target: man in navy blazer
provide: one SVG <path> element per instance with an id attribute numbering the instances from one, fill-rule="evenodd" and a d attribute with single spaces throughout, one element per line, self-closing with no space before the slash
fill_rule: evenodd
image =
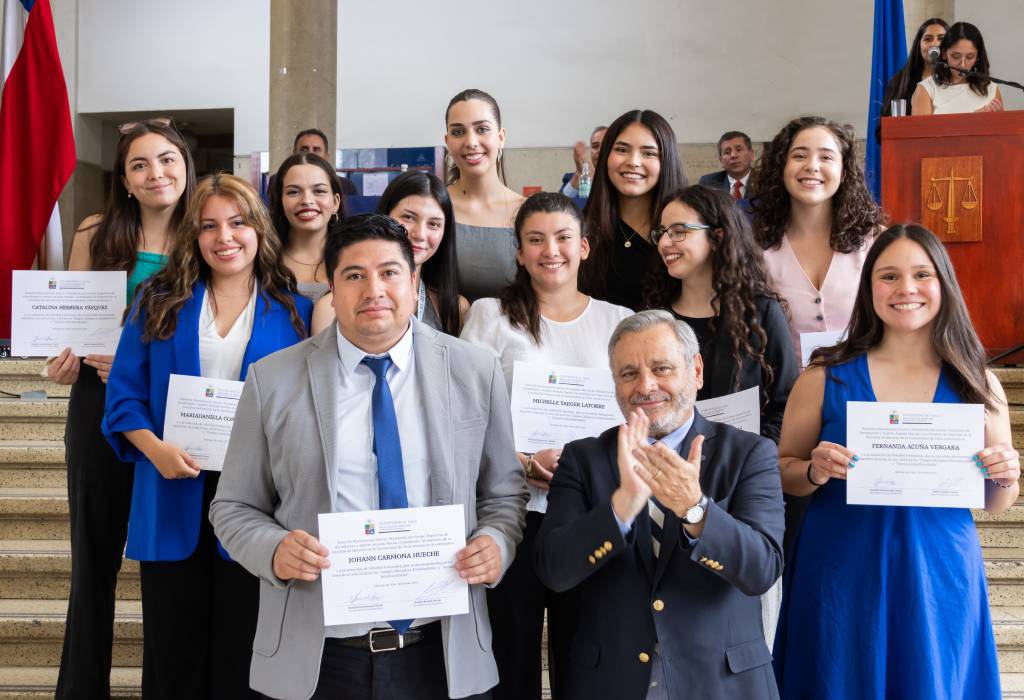
<path id="1" fill-rule="evenodd" d="M 699 180 L 699 184 L 728 192 L 736 199 L 750 199 L 753 193 L 748 189 L 755 155 L 750 137 L 745 133 L 738 131 L 728 131 L 720 137 L 717 148 L 723 170 L 703 175 Z"/>
<path id="2" fill-rule="evenodd" d="M 640 700 L 778 698 L 762 626 L 760 596 L 781 576 L 784 520 L 777 451 L 771 440 L 705 419 L 694 408 L 695 395 L 702 382 L 702 361 L 692 329 L 663 310 L 651 310 L 623 319 L 611 337 L 609 351 L 617 398 L 628 423 L 598 436 L 573 442 L 564 447 L 549 493 L 547 513 L 538 537 L 536 563 L 541 581 L 561 594 L 553 639 L 555 697 L 566 700 L 602 697 Z"/>

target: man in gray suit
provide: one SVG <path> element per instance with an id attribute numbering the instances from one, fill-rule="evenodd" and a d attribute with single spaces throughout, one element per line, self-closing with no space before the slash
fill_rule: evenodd
<path id="1" fill-rule="evenodd" d="M 261 580 L 260 606 L 250 677 L 251 687 L 274 698 L 438 698 L 487 697 L 498 679 L 483 587 L 496 585 L 513 559 L 525 517 L 526 484 L 514 450 L 509 401 L 499 366 L 495 358 L 457 339 L 439 333 L 412 318 L 417 302 L 412 249 L 401 225 L 384 216 L 367 215 L 348 218 L 326 244 L 325 263 L 331 282 L 337 323 L 318 335 L 252 365 L 238 406 L 224 470 L 210 512 L 215 531 L 231 556 Z M 328 550 L 317 539 L 317 514 L 369 510 L 387 506 L 394 494 L 393 462 L 397 451 L 402 497 L 412 507 L 464 504 L 467 545 L 458 555 L 455 568 L 470 585 L 469 614 L 424 620 L 398 621 L 324 627 L 320 570 L 343 564 L 328 561 Z M 388 402 L 378 403 L 381 380 Z"/>

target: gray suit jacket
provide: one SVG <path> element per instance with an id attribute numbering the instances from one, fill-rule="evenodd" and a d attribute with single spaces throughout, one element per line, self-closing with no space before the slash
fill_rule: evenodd
<path id="1" fill-rule="evenodd" d="M 338 378 L 339 364 L 336 330 L 334 325 L 319 335 L 264 358 L 250 367 L 236 415 L 224 468 L 210 514 L 216 534 L 232 557 L 261 580 L 259 612 L 250 677 L 251 687 L 271 697 L 306 700 L 317 687 L 324 637 L 321 582 L 282 581 L 273 574 L 273 552 L 288 531 L 299 529 L 318 535 L 317 514 L 332 511 L 333 460 L 337 435 Z M 432 505 L 465 504 L 467 538 L 490 534 L 501 548 L 503 575 L 521 538 L 527 498 L 523 474 L 515 453 L 507 389 L 496 358 L 455 338 L 437 332 L 413 319 L 416 380 L 427 426 Z M 498 681 L 483 585 L 470 586 L 470 613 L 441 619 L 449 693 L 454 698 L 484 692 Z"/>

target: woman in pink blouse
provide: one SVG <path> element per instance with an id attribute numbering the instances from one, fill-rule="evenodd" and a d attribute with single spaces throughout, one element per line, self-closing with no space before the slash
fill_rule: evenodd
<path id="1" fill-rule="evenodd" d="M 753 203 L 755 236 L 765 251 L 765 260 L 774 288 L 787 301 L 794 348 L 801 352 L 801 334 L 845 330 L 852 311 L 863 261 L 883 216 L 868 190 L 854 152 L 853 128 L 819 117 L 803 117 L 790 121 L 766 147 L 751 190 L 758 193 Z"/>

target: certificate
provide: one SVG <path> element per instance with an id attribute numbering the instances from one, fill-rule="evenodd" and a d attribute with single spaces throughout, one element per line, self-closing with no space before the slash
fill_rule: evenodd
<path id="1" fill-rule="evenodd" d="M 724 423 L 749 432 L 760 434 L 760 387 L 758 386 L 720 397 L 694 402 L 697 408 L 703 417 L 709 420 Z"/>
<path id="2" fill-rule="evenodd" d="M 845 338 L 845 329 L 837 331 L 828 331 L 800 333 L 801 367 L 807 367 L 810 361 L 811 353 L 820 347 L 830 347 L 839 343 Z"/>
<path id="3" fill-rule="evenodd" d="M 984 447 L 984 406 L 976 404 L 847 402 L 847 446 L 859 457 L 855 467 L 847 475 L 847 504 L 982 508 L 984 504 L 984 477 L 974 464 L 973 455 Z"/>
<path id="4" fill-rule="evenodd" d="M 123 314 L 126 307 L 126 271 L 103 272 L 25 271 L 12 271 L 12 356 L 55 356 L 68 346 L 77 357 L 92 354 L 114 355 L 119 340 Z"/>
<path id="5" fill-rule="evenodd" d="M 623 423 L 624 419 L 616 401 L 614 384 L 610 369 L 537 364 L 515 361 L 511 399 L 515 446 L 518 452 L 533 453 L 546 448 L 561 448 L 570 441 L 598 435 L 606 429 Z"/>
<path id="6" fill-rule="evenodd" d="M 187 452 L 203 470 L 220 471 L 223 466 L 235 414 L 244 383 L 237 381 L 171 374 L 169 378 L 163 436 L 164 441 L 181 448 Z"/>
<path id="7" fill-rule="evenodd" d="M 463 504 L 445 506 L 319 514 L 319 541 L 329 549 L 330 567 L 321 573 L 325 625 L 368 623 L 391 620 L 425 618 L 468 613 L 468 584 L 454 569 L 455 556 L 466 544 Z"/>

